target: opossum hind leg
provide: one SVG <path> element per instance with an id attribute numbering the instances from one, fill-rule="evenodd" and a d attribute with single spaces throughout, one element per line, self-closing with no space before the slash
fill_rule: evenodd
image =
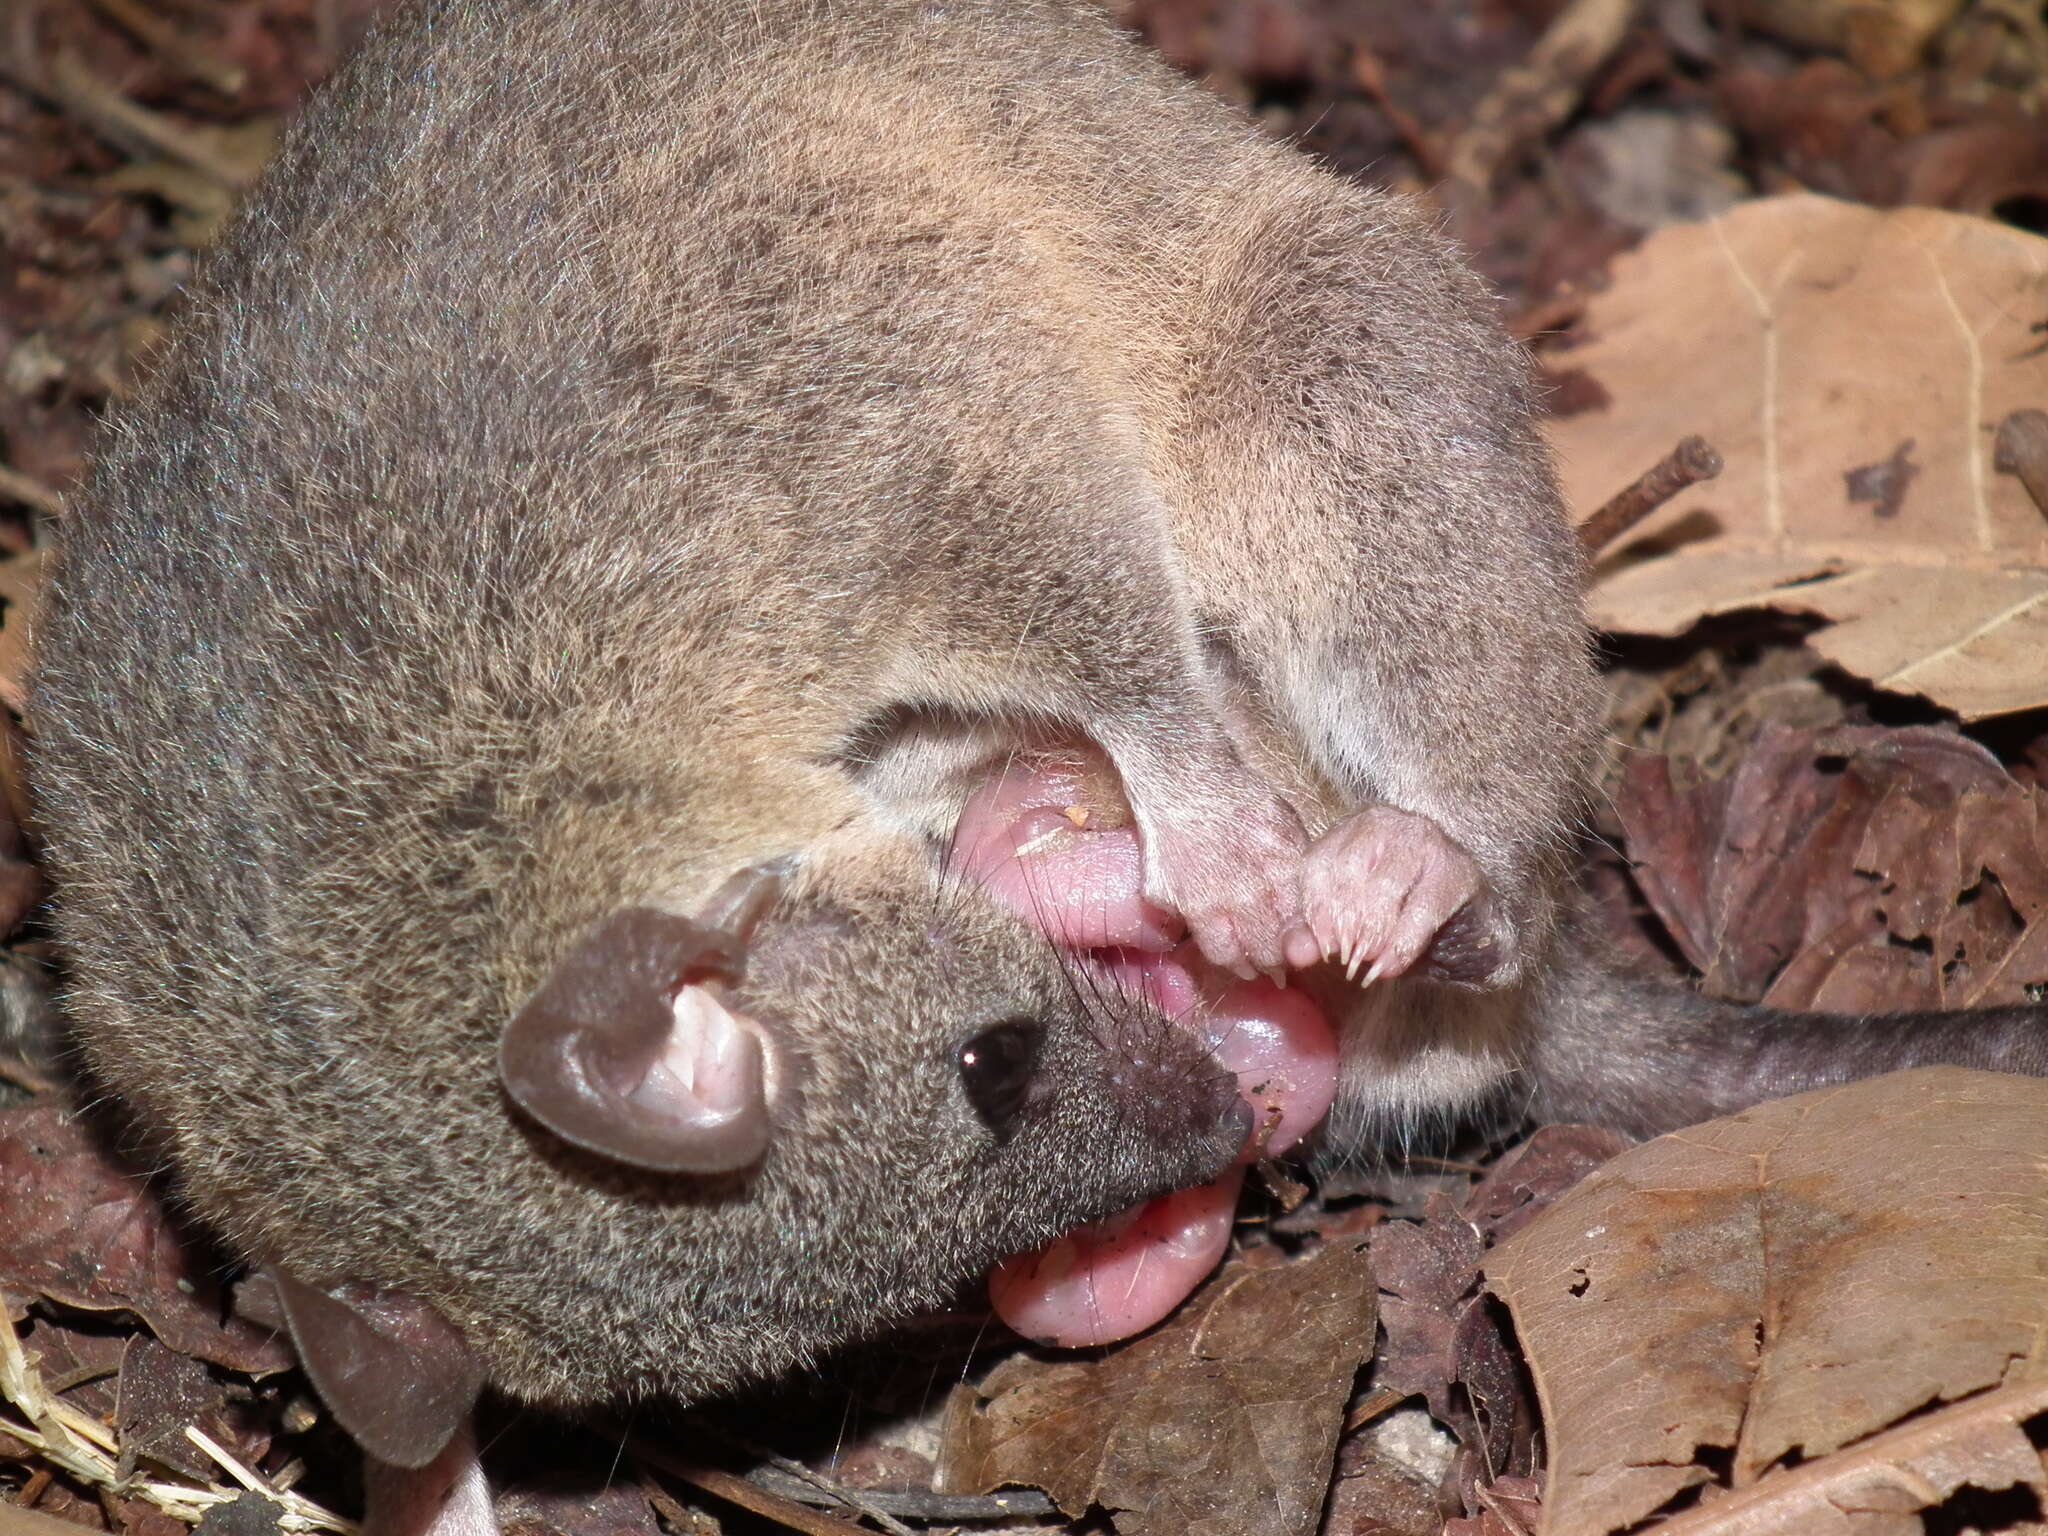
<path id="1" fill-rule="evenodd" d="M 953 645 L 915 647 L 912 664 L 884 676 L 882 686 L 913 702 L 983 718 L 1013 718 L 1059 734 L 1086 736 L 1108 756 L 1122 781 L 1138 831 L 1144 898 L 1181 915 L 1208 961 L 1245 977 L 1282 970 L 1289 936 L 1301 930 L 1300 865 L 1308 840 L 1294 807 L 1241 754 L 1222 713 L 1159 498 L 1126 456 L 1116 461 L 1093 496 L 1046 494 L 1047 506 L 1086 507 L 1041 521 L 1056 534 L 1043 548 L 1006 546 L 960 583 L 974 603 L 947 612 L 943 627 Z"/>
<path id="2" fill-rule="evenodd" d="M 1246 765 L 1213 712 L 1204 707 L 1200 717 L 1177 730 L 1125 733 L 1121 721 L 1098 722 L 1091 731 L 1118 768 L 1143 841 L 1145 898 L 1180 915 L 1206 959 L 1247 979 L 1256 973 L 1277 975 L 1308 937 L 1301 906 L 1302 860 L 1308 841 L 1298 816 L 1269 783 Z"/>
<path id="3" fill-rule="evenodd" d="M 1579 599 L 1580 567 L 1531 416 L 1525 368 L 1489 313 L 1489 300 L 1451 246 L 1395 205 L 1357 191 L 1275 209 L 1219 273 L 1211 308 L 1227 316 L 1202 356 L 1167 498 L 1194 605 L 1226 639 L 1246 687 L 1342 802 L 1303 868 L 1309 937 L 1293 941 L 1292 962 L 1319 955 L 1386 976 L 1406 971 L 1491 986 L 1516 980 L 1549 940 L 1567 831 L 1578 810 L 1600 713 Z"/>

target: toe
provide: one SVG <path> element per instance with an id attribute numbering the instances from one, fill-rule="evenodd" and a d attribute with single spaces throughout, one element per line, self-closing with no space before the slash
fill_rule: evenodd
<path id="1" fill-rule="evenodd" d="M 1330 949 L 1311 921 L 1297 922 L 1288 930 L 1283 939 L 1283 955 L 1288 967 L 1295 970 L 1305 969 L 1318 963 L 1330 953 Z"/>

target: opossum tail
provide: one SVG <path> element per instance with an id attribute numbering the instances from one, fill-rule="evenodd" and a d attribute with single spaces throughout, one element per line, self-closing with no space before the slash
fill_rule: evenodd
<path id="1" fill-rule="evenodd" d="M 1547 1121 L 1583 1121 L 1646 1137 L 1735 1111 L 1767 1099 L 1915 1066 L 1951 1065 L 2048 1077 L 2048 1006 L 2012 1006 L 1966 1011 L 1842 1015 L 1785 1011 L 1724 1001 L 1632 974 L 1579 917 L 1568 923 L 1556 961 L 1534 985 L 1526 1057 L 1536 1115 Z"/>

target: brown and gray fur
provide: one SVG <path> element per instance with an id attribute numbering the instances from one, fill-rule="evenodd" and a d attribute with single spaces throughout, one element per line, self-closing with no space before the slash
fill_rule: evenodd
<path id="1" fill-rule="evenodd" d="M 1040 734 L 1086 734 L 1115 756 L 1138 812 L 1246 862 L 1375 804 L 1428 817 L 1484 871 L 1498 961 L 1482 989 L 1416 976 L 1360 992 L 1319 976 L 1346 1030 L 1342 1135 L 1395 1116 L 1477 1103 L 1533 1061 L 1541 1091 L 1628 1117 L 1630 1076 L 1603 1055 L 1636 1017 L 1612 984 L 1558 979 L 1559 886 L 1598 719 L 1573 548 L 1531 417 L 1526 372 L 1452 246 L 1406 203 L 1342 182 L 1269 142 L 1077 4 L 1046 0 L 428 0 L 376 35 L 306 116 L 194 287 L 189 316 L 153 385 L 121 417 L 74 517 L 41 635 L 36 767 L 87 1058 L 164 1143 L 190 1205 L 249 1254 L 289 1262 L 314 1284 L 365 1278 L 421 1295 L 460 1327 L 500 1387 L 556 1403 L 658 1389 L 695 1397 L 774 1371 L 941 1295 L 994 1257 L 1217 1166 L 1229 1153 L 1205 1059 L 1135 1008 L 1076 989 L 1044 942 L 939 874 L 939 851 L 978 764 Z M 490 1068 L 497 1032 L 589 923 L 628 903 L 688 912 L 734 870 L 797 851 L 805 872 L 756 942 L 740 997 L 793 1036 L 807 1076 L 763 1166 L 706 1180 L 647 1177 L 563 1147 L 506 1108 Z M 999 1146 L 961 1098 L 952 1056 L 973 1031 L 1017 1014 L 1047 1021 L 1049 1046 L 1026 1130 Z"/>

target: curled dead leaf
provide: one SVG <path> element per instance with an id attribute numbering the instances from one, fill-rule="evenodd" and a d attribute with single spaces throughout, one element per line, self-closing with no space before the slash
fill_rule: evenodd
<path id="1" fill-rule="evenodd" d="M 0 1112 L 0 1294 L 47 1297 L 64 1305 L 91 1311 L 125 1310 L 139 1316 L 165 1345 L 186 1355 L 252 1374 L 272 1373 L 292 1364 L 291 1350 L 272 1331 L 226 1314 L 217 1257 L 199 1252 L 171 1225 L 158 1194 L 145 1179 L 119 1165 L 79 1122 L 54 1105 L 35 1104 Z"/>
<path id="2" fill-rule="evenodd" d="M 2048 980 L 2048 793 L 2016 781 L 1987 750 L 1952 729 L 1839 726 L 1805 731 L 1770 724 L 1731 773 L 1703 778 L 1659 755 L 1631 757 L 1612 791 L 1637 885 L 1674 943 L 1713 995 L 1789 1009 L 1857 1013 L 2031 1003 Z"/>

